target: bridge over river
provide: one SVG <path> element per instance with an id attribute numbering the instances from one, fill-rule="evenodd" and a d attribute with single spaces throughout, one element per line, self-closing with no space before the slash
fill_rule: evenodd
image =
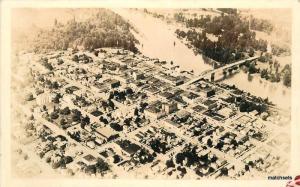
<path id="1" fill-rule="evenodd" d="M 259 58 L 259 56 L 256 56 L 252 57 L 245 59 L 232 63 L 226 65 L 212 70 L 208 70 L 203 72 L 198 76 L 190 80 L 182 85 L 183 86 L 193 84 L 195 82 L 199 81 L 199 80 L 208 76 L 212 76 L 210 77 L 213 78 L 215 74 L 215 73 L 220 72 L 226 71 L 226 70 L 243 64 L 249 62 L 251 62 Z"/>

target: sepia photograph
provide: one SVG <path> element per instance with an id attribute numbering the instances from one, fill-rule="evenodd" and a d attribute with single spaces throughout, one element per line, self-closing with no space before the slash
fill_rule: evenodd
<path id="1" fill-rule="evenodd" d="M 202 180 L 215 181 L 270 180 L 282 180 L 280 186 L 296 187 L 300 184 L 290 170 L 293 166 L 292 143 L 292 88 L 293 34 L 293 8 L 284 8 L 188 7 L 123 7 L 118 5 L 111 7 L 14 7 L 10 9 L 10 50 L 8 55 L 10 59 L 10 77 L 0 82 L 9 81 L 9 128 L 9 162 L 11 178 L 26 179 L 147 180 L 166 180 L 179 181 Z"/>

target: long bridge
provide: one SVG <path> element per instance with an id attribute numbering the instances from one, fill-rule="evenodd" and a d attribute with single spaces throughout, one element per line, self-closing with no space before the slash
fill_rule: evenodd
<path id="1" fill-rule="evenodd" d="M 205 71 L 203 72 L 198 76 L 190 80 L 182 85 L 183 86 L 192 84 L 200 80 L 201 79 L 206 77 L 210 75 L 210 76 L 214 76 L 215 73 L 222 71 L 222 72 L 233 67 L 235 67 L 248 62 L 251 62 L 259 58 L 259 56 L 255 56 L 253 57 L 252 57 L 245 59 L 232 63 L 226 65 L 219 68 L 214 69 Z"/>

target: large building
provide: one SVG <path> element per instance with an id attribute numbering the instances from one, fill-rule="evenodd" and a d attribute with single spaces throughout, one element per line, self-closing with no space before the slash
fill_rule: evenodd
<path id="1" fill-rule="evenodd" d="M 154 118 L 155 119 L 159 119 L 177 110 L 178 110 L 177 105 L 177 103 L 173 102 L 169 103 L 165 103 L 160 101 L 156 101 L 152 103 L 148 106 L 149 107 L 144 110 L 146 117 Z"/>
<path id="2" fill-rule="evenodd" d="M 97 133 L 107 141 L 109 141 L 118 137 L 119 136 L 118 133 L 108 126 L 104 127 L 99 127 L 94 130 L 96 130 L 96 134 Z"/>

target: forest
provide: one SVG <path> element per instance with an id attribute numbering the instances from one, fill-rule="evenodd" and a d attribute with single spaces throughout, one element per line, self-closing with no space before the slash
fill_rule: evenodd
<path id="1" fill-rule="evenodd" d="M 176 32 L 177 36 L 181 38 L 185 38 L 200 52 L 206 56 L 223 64 L 227 64 L 242 59 L 246 56 L 253 56 L 256 51 L 267 52 L 267 41 L 261 40 L 257 40 L 255 32 L 249 30 L 249 22 L 245 18 L 241 18 L 238 14 L 230 14 L 226 15 L 222 14 L 222 15 L 214 17 L 208 16 L 201 16 L 200 18 L 184 19 L 183 15 L 179 15 L 173 16 L 179 21 L 185 20 L 184 22 L 189 29 L 187 32 L 177 29 Z M 213 41 L 209 39 L 208 35 L 212 35 L 217 37 L 217 41 Z"/>
<path id="2" fill-rule="evenodd" d="M 120 47 L 133 52 L 137 52 L 138 51 L 135 45 L 138 42 L 130 31 L 132 28 L 129 23 L 125 21 L 122 17 L 109 10 L 105 9 L 99 9 L 96 13 L 86 20 L 82 21 L 76 20 L 74 16 L 74 18 L 65 23 L 61 23 L 55 20 L 52 29 L 40 29 L 37 34 L 32 44 L 32 46 L 35 52 L 51 50 L 65 50 L 68 48 L 75 48 L 82 47 L 87 50 L 92 50 L 97 48 L 106 47 Z"/>

